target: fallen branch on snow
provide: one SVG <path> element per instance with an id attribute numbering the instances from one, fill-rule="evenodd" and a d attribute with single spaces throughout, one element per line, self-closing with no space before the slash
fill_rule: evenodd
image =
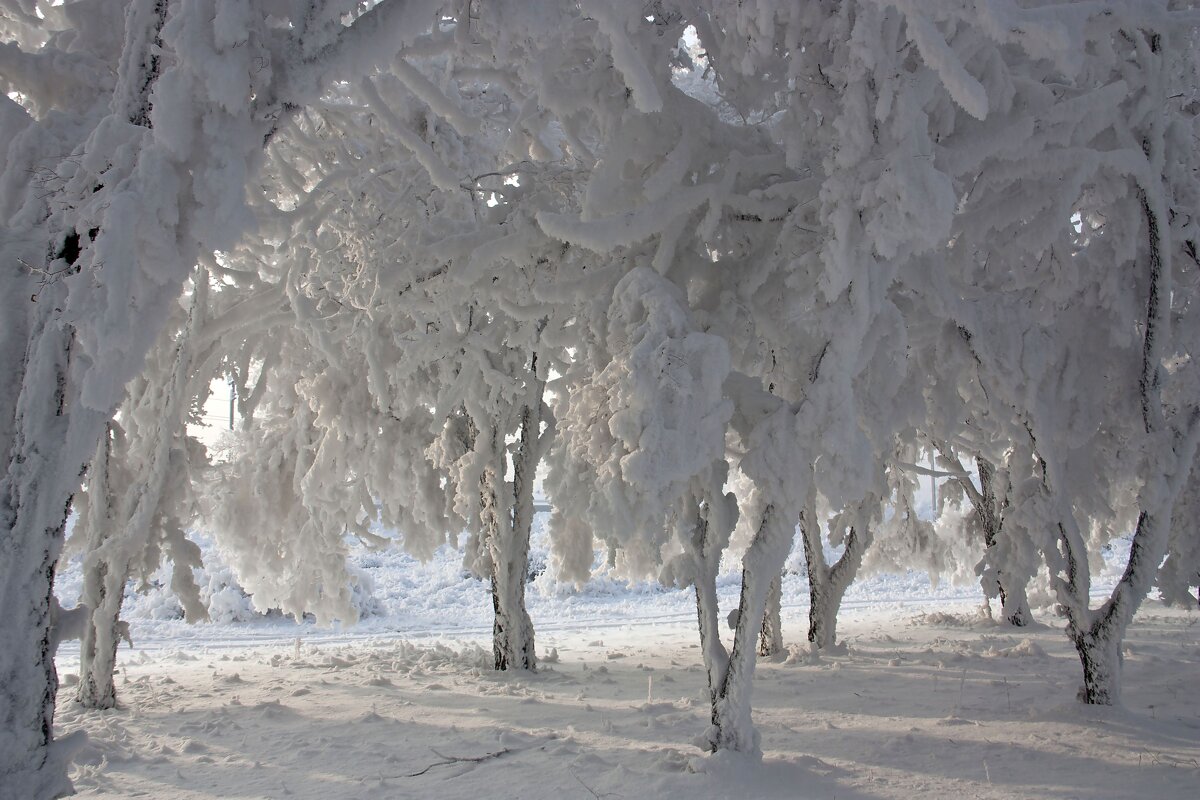
<path id="1" fill-rule="evenodd" d="M 399 778 L 409 778 L 421 776 L 438 767 L 461 763 L 476 764 L 501 757 L 514 751 L 510 748 L 504 748 L 498 751 L 475 757 L 466 757 L 448 756 L 430 747 L 432 752 L 443 760 L 431 764 L 416 772 L 401 775 L 379 776 L 379 780 L 385 780 Z"/>

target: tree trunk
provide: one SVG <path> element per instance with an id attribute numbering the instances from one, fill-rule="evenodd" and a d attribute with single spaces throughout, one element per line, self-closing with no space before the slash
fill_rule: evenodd
<path id="1" fill-rule="evenodd" d="M 497 463 L 485 469 L 481 478 L 483 502 L 482 514 L 491 570 L 491 585 L 494 615 L 493 636 L 494 665 L 496 670 L 531 669 L 535 667 L 533 635 L 532 626 L 524 605 L 524 588 L 528 549 L 516 547 L 510 508 L 501 506 L 503 478 Z"/>
<path id="2" fill-rule="evenodd" d="M 65 772 L 73 744 L 53 739 L 53 719 L 58 682 L 54 663 L 57 635 L 53 628 L 55 565 L 62 547 L 67 511 L 81 478 L 82 468 L 94 452 L 119 397 L 106 407 L 104 397 L 94 396 L 86 404 L 80 401 L 81 374 L 99 368 L 89 361 L 73 371 L 70 356 L 75 331 L 61 319 L 68 302 L 66 278 L 47 281 L 38 292 L 22 373 L 9 378 L 21 382 L 5 475 L 0 482 L 0 643 L 0 772 L 0 784 L 6 796 L 43 799 L 68 794 L 73 790 Z M 161 57 L 142 57 L 154 51 L 166 13 L 166 2 L 149 0 L 127 10 L 123 53 L 113 100 L 113 113 L 143 125 Z M 56 226 L 61 237 L 49 262 L 73 267 L 80 253 L 67 251 L 66 242 L 80 243 L 69 213 Z M 109 270 L 126 270 L 130 265 L 110 265 Z M 71 198 L 59 199 L 69 207 Z"/>
<path id="3" fill-rule="evenodd" d="M 976 460 L 981 489 L 977 494 L 968 488 L 975 514 L 983 532 L 985 547 L 984 563 L 991 566 L 981 572 L 981 582 L 986 598 L 997 597 L 1001 600 L 1001 616 L 1011 625 L 1022 628 L 1033 622 L 1027 596 L 1028 580 L 1020 580 L 1012 570 L 1006 570 L 1000 544 L 1002 534 L 1003 518 L 1001 503 L 996 493 L 995 480 L 996 468 L 991 462 L 978 456 Z M 962 478 L 963 481 L 969 482 L 970 478 Z"/>
<path id="4" fill-rule="evenodd" d="M 1000 584 L 1001 613 L 1004 620 L 1009 624 L 1015 627 L 1026 627 L 1034 621 L 1026 593 L 1027 587 L 1026 583 L 1014 581 L 1006 588 L 1002 578 Z"/>
<path id="5" fill-rule="evenodd" d="M 54 663 L 57 635 L 53 625 L 53 585 L 55 564 L 61 550 L 66 518 L 82 466 L 103 429 L 105 418 L 70 401 L 67 379 L 72 338 L 70 329 L 59 325 L 53 314 L 59 287 L 49 286 L 43 294 L 25 360 L 14 431 L 13 448 L 0 489 L 0 642 L 0 747 L 0 785 L 12 797 L 47 798 L 71 792 L 65 769 L 73 747 L 67 742 L 54 742 L 52 727 L 58 681 Z"/>
<path id="6" fill-rule="evenodd" d="M 716 578 L 722 548 L 720 540 L 714 541 L 714 526 L 720 522 L 711 518 L 711 503 L 697 502 L 695 522 L 689 545 L 690 554 L 695 568 L 694 583 L 701 651 L 706 673 L 710 705 L 710 741 L 716 741 L 721 721 L 717 712 L 721 690 L 729 664 L 728 653 L 721 639 L 718 598 L 716 588 Z"/>
<path id="7" fill-rule="evenodd" d="M 108 709 L 116 707 L 116 699 L 114 678 L 116 657 L 120 639 L 127 636 L 126 628 L 119 618 L 123 599 L 123 591 L 110 591 L 113 573 L 109 564 L 103 559 L 85 574 L 85 584 L 92 584 L 84 590 L 99 594 L 100 603 L 89 610 L 82 637 L 80 656 L 80 682 L 75 699 L 85 708 Z"/>
<path id="8" fill-rule="evenodd" d="M 835 564 L 827 567 L 821 539 L 821 529 L 811 508 L 800 517 L 802 537 L 809 580 L 810 603 L 808 640 L 819 649 L 829 651 L 837 648 L 836 630 L 837 618 L 844 595 L 859 570 L 866 550 L 872 539 L 870 528 L 864 525 L 862 534 L 855 528 L 850 528 L 846 535 L 843 553 Z"/>
<path id="9" fill-rule="evenodd" d="M 757 758 L 761 757 L 760 736 L 752 722 L 751 697 L 757 658 L 757 643 L 771 585 L 779 576 L 791 545 L 795 515 L 768 503 L 762 510 L 755 536 L 743 559 L 742 585 L 733 645 L 729 652 L 728 665 L 713 708 L 713 728 L 710 735 L 711 750 L 731 750 Z"/>
<path id="10" fill-rule="evenodd" d="M 3 588 L 0 633 L 5 645 L 0 651 L 0 717 L 4 722 L 0 737 L 0 784 L 6 797 L 25 798 L 58 797 L 72 792 L 66 773 L 69 752 L 53 739 L 53 720 L 58 680 L 54 662 L 55 643 L 52 622 L 54 565 L 62 543 L 67 507 L 59 507 L 56 525 L 38 524 L 40 515 L 25 500 L 26 495 L 5 485 L 2 501 L 15 504 L 5 508 L 4 542 L 0 546 L 0 584 Z M 36 489 L 36 484 L 22 480 L 26 489 Z"/>
<path id="11" fill-rule="evenodd" d="M 717 463 L 708 472 L 694 478 L 692 493 L 694 520 L 689 528 L 680 527 L 676 533 L 693 566 L 691 574 L 696 593 L 701 650 L 708 681 L 711 723 L 704 737 L 709 751 L 729 750 L 760 758 L 759 735 L 752 724 L 751 709 L 752 682 L 757 659 L 757 647 L 772 582 L 778 580 L 790 546 L 794 525 L 786 524 L 782 519 L 795 519 L 793 515 L 778 513 L 772 504 L 763 503 L 756 532 L 743 559 L 742 588 L 736 618 L 732 648 L 727 650 L 721 639 L 715 575 L 739 514 L 735 498 L 722 491 L 726 475 L 725 464 Z"/>
<path id="12" fill-rule="evenodd" d="M 1167 489 L 1165 501 L 1160 494 L 1158 499 L 1165 507 L 1152 514 L 1141 511 L 1131 545 L 1129 559 L 1123 574 L 1105 604 L 1099 610 L 1091 611 L 1087 604 L 1089 582 L 1082 539 L 1078 531 L 1060 524 L 1060 545 L 1063 551 L 1066 579 L 1056 579 L 1056 587 L 1067 613 L 1067 635 L 1075 646 L 1083 668 L 1083 683 L 1077 697 L 1086 704 L 1111 705 L 1119 702 L 1121 690 L 1121 650 L 1125 633 L 1134 615 L 1150 589 L 1166 548 L 1168 523 L 1178 484 Z M 1194 430 L 1188 435 L 1183 458 L 1189 469 L 1196 447 Z"/>
<path id="13" fill-rule="evenodd" d="M 492 590 L 494 613 L 493 647 L 496 670 L 532 670 L 536 668 L 534 629 L 525 604 L 525 587 L 528 575 L 529 542 L 533 515 L 533 488 L 537 464 L 541 421 L 542 384 L 531 371 L 532 388 L 529 401 L 522 410 L 519 443 L 513 458 L 512 510 L 500 507 L 503 459 L 494 459 L 495 465 L 484 471 L 484 520 L 492 573 Z M 497 432 L 495 446 L 496 452 L 503 453 Z"/>
<path id="14" fill-rule="evenodd" d="M 1060 598 L 1066 599 L 1068 636 L 1075 646 L 1083 668 L 1083 683 L 1077 697 L 1086 704 L 1111 705 L 1119 702 L 1121 690 L 1121 649 L 1125 633 L 1137 609 L 1148 593 L 1165 550 L 1168 531 L 1162 515 L 1170 519 L 1171 496 L 1167 509 L 1151 514 L 1145 511 L 1140 514 L 1131 545 L 1129 559 L 1122 577 L 1103 606 L 1092 612 L 1087 605 L 1086 561 L 1081 561 L 1080 556 L 1086 557 L 1079 534 L 1060 525 L 1060 541 L 1065 557 L 1067 578 L 1059 583 Z M 1188 445 L 1187 461 L 1189 469 L 1195 446 L 1194 438 Z"/>
<path id="15" fill-rule="evenodd" d="M 809 587 L 810 606 L 807 640 L 822 649 L 833 643 L 835 634 L 836 618 L 829 620 L 829 604 L 827 600 L 827 583 L 828 569 L 825 561 L 819 524 L 814 519 L 808 520 L 815 514 L 801 514 L 801 530 Z"/>
<path id="16" fill-rule="evenodd" d="M 767 606 L 763 618 L 760 635 L 759 656 L 770 657 L 783 652 L 783 641 L 781 623 L 782 572 L 772 582 L 767 597 Z"/>
<path id="17" fill-rule="evenodd" d="M 114 677 L 116 656 L 121 634 L 120 614 L 127 568 L 113 569 L 104 546 L 114 532 L 116 502 L 111 484 L 112 434 L 111 429 L 103 436 L 89 471 L 88 500 L 85 518 L 78 523 L 87 525 L 87 541 L 83 572 L 84 584 L 81 602 L 87 607 L 80 652 L 80 680 L 75 698 L 83 707 L 95 709 L 107 709 L 116 707 Z"/>
<path id="18" fill-rule="evenodd" d="M 1083 682 L 1078 694 L 1078 699 L 1085 704 L 1112 705 L 1119 703 L 1122 666 L 1121 646 L 1124 630 L 1119 631 L 1099 629 L 1072 638 L 1083 668 Z"/>

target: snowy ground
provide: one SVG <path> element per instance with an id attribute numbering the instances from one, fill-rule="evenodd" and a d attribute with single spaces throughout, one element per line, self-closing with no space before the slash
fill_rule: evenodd
<path id="1" fill-rule="evenodd" d="M 397 554 L 357 554 L 357 565 L 374 576 L 375 613 L 356 628 L 335 632 L 273 618 L 195 626 L 161 618 L 162 600 L 132 605 L 135 648 L 121 652 L 120 710 L 84 713 L 63 701 L 56 721 L 59 736 L 82 728 L 91 736 L 72 775 L 82 796 L 174 798 L 725 798 L 1194 798 L 1200 779 L 1200 695 L 1194 689 L 1200 657 L 1200 617 L 1147 603 L 1128 637 L 1124 707 L 1087 710 L 1072 701 L 1080 666 L 1048 609 L 1039 615 L 1056 626 L 1021 631 L 980 620 L 975 589 L 931 588 L 923 576 L 876 577 L 853 587 L 839 625 L 850 652 L 813 663 L 799 647 L 785 659 L 759 662 L 754 705 L 766 758 L 758 765 L 706 758 L 692 742 L 706 726 L 705 689 L 690 594 L 603 580 L 575 593 L 541 579 L 530 588 L 540 655 L 558 653 L 537 674 L 501 675 L 488 670 L 490 623 L 484 586 L 461 575 L 449 553 L 421 568 Z M 784 633 L 792 644 L 802 640 L 806 608 L 798 575 L 785 584 Z M 66 682 L 78 668 L 78 649 L 67 644 L 58 661 Z M 732 574 L 723 580 L 723 600 L 732 605 L 736 582 Z"/>

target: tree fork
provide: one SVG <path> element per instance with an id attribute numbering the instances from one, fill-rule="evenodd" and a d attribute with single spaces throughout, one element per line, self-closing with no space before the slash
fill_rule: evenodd
<path id="1" fill-rule="evenodd" d="M 864 524 L 862 533 L 855 527 L 850 527 L 845 536 L 843 552 L 835 564 L 827 566 L 821 540 L 821 529 L 811 508 L 799 516 L 809 582 L 810 602 L 808 640 L 823 651 L 837 647 L 836 634 L 837 618 L 845 592 L 859 570 L 866 550 L 872 539 L 870 528 Z"/>

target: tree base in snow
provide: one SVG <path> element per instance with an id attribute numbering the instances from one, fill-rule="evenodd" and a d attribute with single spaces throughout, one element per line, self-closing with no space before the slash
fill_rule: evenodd
<path id="1" fill-rule="evenodd" d="M 7 763 L 10 757 L 19 756 L 14 752 L 3 752 L 4 741 L 0 738 L 0 797 L 24 800 L 48 800 L 75 795 L 75 789 L 67 775 L 68 766 L 75 755 L 87 742 L 88 738 L 84 731 L 76 731 L 66 736 L 60 737 L 39 750 L 42 755 L 41 763 L 31 762 L 11 765 Z"/>

